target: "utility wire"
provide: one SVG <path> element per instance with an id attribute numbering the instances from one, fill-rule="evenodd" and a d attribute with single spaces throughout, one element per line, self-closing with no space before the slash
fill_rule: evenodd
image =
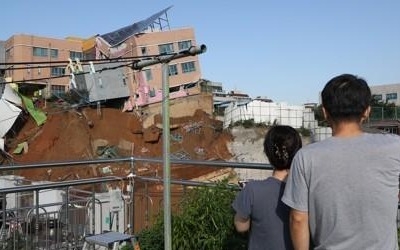
<path id="1" fill-rule="evenodd" d="M 21 70 L 36 69 L 58 67 L 63 66 L 67 67 L 72 61 L 42 61 L 40 62 L 24 62 L 4 63 L 0 63 L 0 67 L 1 65 L 10 66 L 5 70 Z M 95 62 L 95 65 L 112 63 L 115 62 L 119 62 L 132 61 L 132 59 L 140 59 L 144 60 L 155 59 L 160 58 L 160 56 L 167 56 L 174 55 L 177 53 L 168 53 L 164 54 L 150 55 L 143 56 L 125 57 L 121 57 L 108 59 L 80 60 L 81 65 L 87 65 L 91 62 Z M 63 74 L 65 75 L 54 76 L 39 78 L 30 79 L 26 79 L 18 81 L 6 82 L 0 82 L 0 85 L 10 84 L 12 83 L 17 84 L 29 82 L 51 80 L 60 78 L 69 77 L 70 75 Z M 116 68 L 127 66 L 132 66 L 141 60 L 135 60 L 125 65 L 119 66 Z M 115 67 L 107 67 L 95 72 L 101 72 L 105 70 L 109 70 L 116 69 Z M 14 65 L 30 65 L 33 64 L 39 66 L 18 67 L 14 67 Z M 91 72 L 81 72 L 74 75 L 80 75 L 89 73 Z M 46 66 L 37 64 L 50 64 Z M 64 65 L 67 64 L 67 66 Z"/>
<path id="2" fill-rule="evenodd" d="M 64 74 L 64 75 L 48 77 L 41 78 L 27 79 L 18 81 L 4 82 L 0 82 L 0 85 L 11 84 L 19 84 L 28 82 L 41 81 L 49 80 L 67 77 L 71 76 L 71 74 Z M 93 73 L 100 73 L 104 71 L 117 69 L 123 67 L 129 67 L 133 65 L 135 63 L 133 62 L 129 62 L 129 63 L 112 67 L 105 67 L 99 70 L 97 70 Z M 75 76 L 88 74 L 93 72 L 88 71 L 87 72 L 83 72 L 73 73 Z"/>
<path id="3" fill-rule="evenodd" d="M 111 62 L 116 62 L 128 60 L 141 59 L 148 59 L 155 58 L 161 56 L 159 53 L 155 55 L 136 56 L 126 57 L 108 58 L 102 59 L 82 60 L 79 61 L 83 64 L 87 64 L 91 62 L 106 62 L 104 63 Z M 43 64 L 67 64 L 71 62 L 69 61 L 27 61 L 23 62 L 3 62 L 5 63 L 0 62 L 0 66 L 4 66 L 23 65 L 29 65 L 34 64 L 32 65 Z M 169 54 L 161 54 L 164 55 L 171 55 Z"/>
<path id="4" fill-rule="evenodd" d="M 6 70 L 11 71 L 17 70 L 34 69 L 51 68 L 56 67 L 65 67 L 65 69 L 69 64 L 68 62 L 67 66 L 65 64 L 61 64 L 57 63 L 58 64 L 49 63 L 49 65 L 30 66 L 22 67 L 17 67 L 11 66 Z M 119 61 L 107 62 L 98 62 L 92 63 L 95 65 L 107 64 L 117 62 L 131 61 L 129 60 L 117 60 Z M 89 63 L 81 63 L 81 65 L 89 65 Z M 75 63 L 77 62 L 72 62 Z M 29 65 L 28 63 L 27 65 Z"/>
<path id="5" fill-rule="evenodd" d="M 64 67 L 66 68 L 70 63 L 69 61 L 67 65 L 65 64 L 66 63 L 62 64 L 59 62 L 55 63 L 51 62 L 52 63 L 46 63 L 49 65 L 30 66 L 32 65 L 27 64 L 25 64 L 29 66 L 21 67 L 14 67 L 14 65 L 7 68 L 8 71 L 20 70 L 31 69 L 51 68 L 56 67 Z M 113 62 L 107 61 L 103 61 L 105 62 L 99 61 L 95 62 L 92 64 L 97 65 L 106 64 L 120 62 L 130 61 L 133 59 L 125 59 L 124 57 L 124 59 L 112 61 Z M 82 65 L 89 65 L 89 63 L 81 63 L 80 61 L 78 62 Z M 72 61 L 72 63 L 76 64 L 77 62 Z M 42 64 L 47 64 L 45 63 L 44 63 Z"/>

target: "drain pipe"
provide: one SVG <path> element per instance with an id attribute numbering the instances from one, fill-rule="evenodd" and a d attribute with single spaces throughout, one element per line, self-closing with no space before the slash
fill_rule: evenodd
<path id="1" fill-rule="evenodd" d="M 206 51 L 206 45 L 202 45 L 198 47 L 193 46 L 188 49 L 175 54 L 161 56 L 155 59 L 136 62 L 132 65 L 132 69 L 138 69 L 155 64 L 162 63 L 162 115 L 163 129 L 162 133 L 163 137 L 163 182 L 164 188 L 163 192 L 164 208 L 164 250 L 172 250 L 172 241 L 171 218 L 171 194 L 170 190 L 171 185 L 170 168 L 170 124 L 169 101 L 169 72 L 168 63 L 172 60 L 185 57 L 197 55 Z"/>

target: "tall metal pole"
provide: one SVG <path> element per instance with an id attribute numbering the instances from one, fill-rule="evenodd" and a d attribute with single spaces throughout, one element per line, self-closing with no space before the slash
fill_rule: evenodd
<path id="1" fill-rule="evenodd" d="M 144 67 L 160 63 L 162 64 L 162 110 L 163 132 L 163 176 L 164 188 L 163 192 L 164 202 L 164 250 L 172 250 L 171 229 L 171 199 L 170 188 L 171 184 L 170 175 L 170 137 L 169 92 L 169 74 L 168 63 L 172 60 L 185 57 L 192 56 L 206 52 L 206 45 L 200 45 L 199 47 L 193 46 L 186 50 L 174 54 L 162 56 L 154 59 L 146 60 L 133 63 L 132 68 L 135 69 L 141 69 Z"/>
<path id="2" fill-rule="evenodd" d="M 163 138 L 163 178 L 164 188 L 163 192 L 164 200 L 164 250 L 172 250 L 171 230 L 171 203 L 170 199 L 171 197 L 170 188 L 171 184 L 170 173 L 170 125 L 169 102 L 169 83 L 168 64 L 163 62 L 162 67 L 162 110 L 163 132 L 162 130 Z"/>

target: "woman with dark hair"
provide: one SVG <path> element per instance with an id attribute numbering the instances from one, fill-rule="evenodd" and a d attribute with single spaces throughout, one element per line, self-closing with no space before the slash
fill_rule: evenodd
<path id="1" fill-rule="evenodd" d="M 274 249 L 278 250 L 287 249 L 293 249 L 290 237 L 289 226 L 289 213 L 290 209 L 281 201 L 286 181 L 293 157 L 302 146 L 301 138 L 298 132 L 292 127 L 283 125 L 278 125 L 270 128 L 267 133 L 264 140 L 264 151 L 270 163 L 274 168 L 272 176 L 264 180 L 256 181 L 251 181 L 238 193 L 231 207 L 236 211 L 234 222 L 237 231 L 242 232 L 250 231 L 248 250 L 269 249 Z"/>

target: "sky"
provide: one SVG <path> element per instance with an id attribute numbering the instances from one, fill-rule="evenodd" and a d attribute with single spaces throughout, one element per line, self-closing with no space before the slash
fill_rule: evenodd
<path id="1" fill-rule="evenodd" d="M 252 97 L 265 96 L 277 102 L 285 102 L 291 105 L 299 105 L 310 102 L 319 102 L 319 93 L 330 78 L 343 73 L 350 73 L 362 77 L 371 85 L 400 83 L 400 0 L 251 0 L 199 0 L 195 1 L 173 0 L 114 0 L 110 1 L 46 0 L 2 0 L 0 20 L 0 40 L 5 40 L 15 34 L 28 34 L 58 38 L 73 36 L 85 38 L 98 34 L 104 34 L 144 19 L 165 8 L 172 6 L 168 13 L 170 28 L 194 27 L 197 44 L 207 45 L 207 51 L 199 56 L 201 66 L 202 78 L 221 83 L 226 91 L 237 90 L 248 94 Z"/>

